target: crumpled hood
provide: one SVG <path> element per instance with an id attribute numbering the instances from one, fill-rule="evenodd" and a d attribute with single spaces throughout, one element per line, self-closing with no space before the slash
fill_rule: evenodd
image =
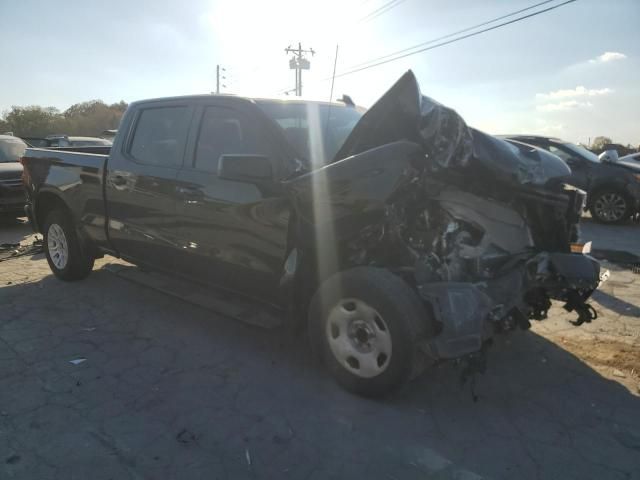
<path id="1" fill-rule="evenodd" d="M 426 96 L 421 95 L 417 81 L 412 71 L 408 71 L 365 113 L 334 158 L 333 162 L 394 141 L 407 140 L 420 144 L 429 166 L 432 170 L 480 168 L 497 180 L 518 184 L 543 185 L 550 180 L 567 177 L 572 171 L 556 156 L 528 148 L 518 148 L 501 139 L 468 127 L 464 120 L 453 110 Z"/>

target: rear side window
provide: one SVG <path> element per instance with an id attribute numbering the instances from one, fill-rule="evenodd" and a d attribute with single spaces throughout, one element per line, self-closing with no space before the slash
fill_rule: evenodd
<path id="1" fill-rule="evenodd" d="M 181 167 L 189 124 L 188 123 L 189 108 L 185 106 L 176 106 L 144 109 L 140 112 L 128 153 L 139 163 L 158 166 L 171 167 Z"/>
<path id="2" fill-rule="evenodd" d="M 207 172 L 217 173 L 220 156 L 227 154 L 264 154 L 265 150 L 260 148 L 259 143 L 248 121 L 241 113 L 225 107 L 207 107 L 204 111 L 196 145 L 195 158 L 195 168 Z"/>

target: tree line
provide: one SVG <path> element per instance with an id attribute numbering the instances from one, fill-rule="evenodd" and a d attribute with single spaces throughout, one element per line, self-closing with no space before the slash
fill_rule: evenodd
<path id="1" fill-rule="evenodd" d="M 12 106 L 10 110 L 4 112 L 0 117 L 0 134 L 10 132 L 19 137 L 42 137 L 52 134 L 62 134 L 82 136 L 100 136 L 105 129 L 117 129 L 121 118 L 128 105 L 126 102 L 122 101 L 108 105 L 101 100 L 92 100 L 72 105 L 67 110 L 61 111 L 54 107 L 30 106 Z"/>

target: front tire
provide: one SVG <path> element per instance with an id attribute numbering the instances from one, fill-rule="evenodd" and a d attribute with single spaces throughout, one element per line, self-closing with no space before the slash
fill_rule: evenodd
<path id="1" fill-rule="evenodd" d="M 426 336 L 430 325 L 430 320 L 418 296 L 399 277 L 384 269 L 367 267 L 359 267 L 335 274 L 323 283 L 313 297 L 310 305 L 309 316 L 311 341 L 335 380 L 347 390 L 360 395 L 372 397 L 382 396 L 398 388 L 409 379 L 418 355 L 418 341 Z"/>
<path id="2" fill-rule="evenodd" d="M 77 233 L 69 214 L 61 209 L 55 209 L 48 214 L 44 223 L 44 247 L 47 260 L 51 270 L 55 276 L 65 281 L 74 281 L 86 278 L 92 270 L 94 263 L 94 257 L 88 253 Z"/>
<path id="3" fill-rule="evenodd" d="M 595 193 L 590 208 L 590 212 L 593 218 L 600 223 L 607 224 L 617 224 L 624 223 L 631 215 L 632 203 L 626 195 L 616 190 L 602 190 Z"/>

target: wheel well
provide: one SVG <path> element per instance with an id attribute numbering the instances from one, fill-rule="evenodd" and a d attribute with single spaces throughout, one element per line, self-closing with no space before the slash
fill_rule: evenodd
<path id="1" fill-rule="evenodd" d="M 48 192 L 44 192 L 39 194 L 36 201 L 35 215 L 38 229 L 43 234 L 44 222 L 49 212 L 57 208 L 64 210 L 70 214 L 70 210 L 63 200 L 56 194 Z"/>

